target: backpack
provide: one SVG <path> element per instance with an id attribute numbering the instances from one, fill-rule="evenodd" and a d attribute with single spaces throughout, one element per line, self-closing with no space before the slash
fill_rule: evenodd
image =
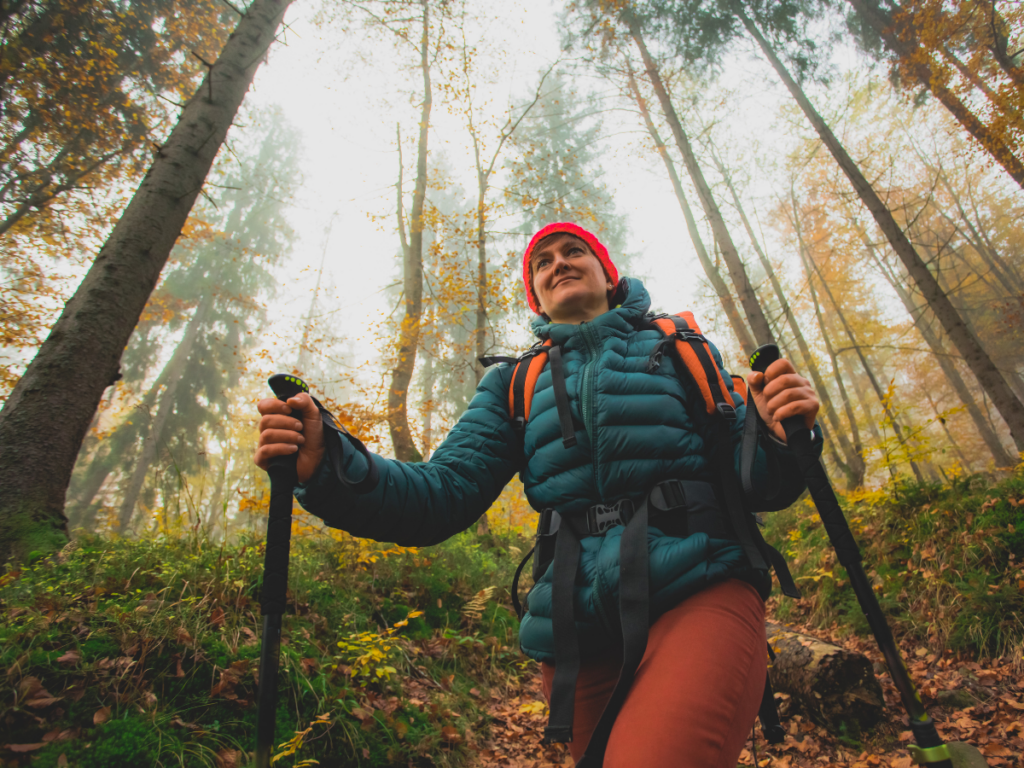
<path id="1" fill-rule="evenodd" d="M 613 525 L 625 524 L 620 547 L 620 615 L 623 637 L 623 664 L 618 681 L 578 767 L 593 768 L 601 764 L 612 725 L 646 649 L 648 625 L 647 523 L 650 515 L 667 514 L 684 509 L 688 482 L 669 479 L 657 484 L 642 504 L 626 516 L 623 504 L 593 506 L 583 520 L 560 517 L 555 510 L 541 510 L 536 544 L 518 566 L 512 585 L 512 603 L 520 619 L 524 613 L 518 597 L 518 583 L 522 570 L 533 555 L 535 583 L 551 566 L 556 670 L 552 688 L 549 723 L 544 734 L 544 743 L 572 741 L 573 697 L 580 661 L 572 604 L 573 583 L 579 559 L 579 536 L 601 535 Z M 741 448 L 740 477 L 736 478 L 730 428 L 737 416 L 732 397 L 692 312 L 681 312 L 675 315 L 651 314 L 644 317 L 637 329 L 654 328 L 664 334 L 650 355 L 646 371 L 656 372 L 664 355 L 671 355 L 684 386 L 693 385 L 700 392 L 705 410 L 720 431 L 718 449 L 712 460 L 718 474 L 718 487 L 725 508 L 715 515 L 719 531 L 723 526 L 742 547 L 751 566 L 762 573 L 774 568 L 784 595 L 800 597 L 783 556 L 762 538 L 755 516 L 747 511 L 746 499 L 755 498 L 752 476 L 759 432 L 763 427 L 755 407 L 747 407 Z M 484 366 L 503 361 L 514 365 L 508 397 L 509 413 L 515 431 L 522 436 L 529 420 L 535 384 L 546 365 L 550 365 L 554 395 L 564 448 L 572 448 L 576 443 L 559 347 L 547 338 L 518 358 L 498 357 L 480 358 Z M 768 742 L 780 743 L 784 738 L 770 683 L 767 678 L 759 715 Z M 748 392 L 744 378 L 732 375 L 733 388 L 747 403 Z M 777 481 L 765 496 L 769 501 L 778 491 L 778 474 L 769 467 L 769 476 Z"/>

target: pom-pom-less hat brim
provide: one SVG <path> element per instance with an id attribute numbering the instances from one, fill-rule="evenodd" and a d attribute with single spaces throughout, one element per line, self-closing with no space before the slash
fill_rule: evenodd
<path id="1" fill-rule="evenodd" d="M 609 280 L 614 284 L 618 284 L 618 272 L 608 253 L 607 249 L 594 234 L 572 223 L 562 222 L 546 225 L 532 237 L 525 251 L 523 261 L 523 277 L 526 294 L 529 306 L 537 314 L 544 314 L 533 290 L 531 282 L 530 257 L 534 247 L 541 240 L 549 235 L 557 233 L 565 233 L 574 235 L 585 241 L 599 260 Z"/>

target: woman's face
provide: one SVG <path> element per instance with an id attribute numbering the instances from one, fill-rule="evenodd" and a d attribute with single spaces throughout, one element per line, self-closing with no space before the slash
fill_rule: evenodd
<path id="1" fill-rule="evenodd" d="M 531 254 L 530 260 L 534 292 L 543 311 L 554 323 L 578 323 L 591 320 L 609 310 L 608 295 L 614 286 L 609 281 L 599 260 L 582 239 L 569 234 L 561 234 L 541 241 Z"/>

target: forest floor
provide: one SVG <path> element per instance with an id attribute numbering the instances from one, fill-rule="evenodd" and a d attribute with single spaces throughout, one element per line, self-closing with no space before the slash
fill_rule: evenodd
<path id="1" fill-rule="evenodd" d="M 947 742 L 965 742 L 979 748 L 990 766 L 1021 766 L 1024 753 L 1024 678 L 1007 659 L 991 659 L 982 663 L 951 653 L 937 654 L 909 639 L 900 645 L 909 670 L 941 737 Z M 882 724 L 862 741 L 839 737 L 807 718 L 786 694 L 777 694 L 783 725 L 787 731 L 784 743 L 769 746 L 757 725 L 756 744 L 748 740 L 738 764 L 753 767 L 756 757 L 759 768 L 870 768 L 877 767 L 910 768 L 913 764 L 905 745 L 913 741 L 900 700 L 873 640 L 844 633 L 836 627 L 825 629 L 790 623 L 792 629 L 815 636 L 867 656 L 874 664 L 885 694 L 886 714 Z M 491 737 L 479 744 L 479 768 L 548 768 L 574 765 L 564 746 L 543 747 L 540 743 L 547 715 L 538 675 L 523 679 L 510 696 L 492 701 L 487 708 L 492 718 Z"/>
<path id="2" fill-rule="evenodd" d="M 258 534 L 223 544 L 197 534 L 135 541 L 80 535 L 63 551 L 0 573 L 0 768 L 37 768 L 241 768 L 252 763 L 259 656 L 259 595 L 264 549 Z M 508 607 L 507 585 L 530 538 L 516 535 L 480 536 L 467 532 L 434 547 L 412 550 L 299 529 L 293 545 L 283 640 L 274 768 L 380 766 L 392 768 L 509 768 L 572 765 L 564 747 L 540 745 L 547 709 L 540 691 L 537 665 L 518 652 L 516 619 Z M 944 737 L 977 745 L 992 767 L 1021 765 L 1024 737 L 1024 471 L 1001 479 L 963 478 L 948 486 L 903 485 L 844 497 L 848 516 L 864 548 L 865 563 L 921 695 Z M 741 754 L 741 763 L 764 768 L 909 766 L 907 723 L 848 583 L 811 508 L 799 504 L 770 518 L 765 536 L 782 547 L 805 594 L 800 601 L 769 599 L 769 615 L 780 623 L 867 655 L 875 664 L 889 711 L 882 724 L 858 739 L 827 733 L 779 693 L 786 742 L 769 747 L 761 736 Z"/>

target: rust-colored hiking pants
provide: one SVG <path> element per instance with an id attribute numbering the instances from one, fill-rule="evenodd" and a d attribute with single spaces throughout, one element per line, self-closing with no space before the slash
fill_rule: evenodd
<path id="1" fill-rule="evenodd" d="M 703 590 L 660 617 L 651 628 L 646 652 L 610 735 L 604 763 L 605 768 L 734 768 L 752 728 L 764 690 L 767 660 L 764 604 L 753 587 L 743 581 L 731 580 Z M 620 659 L 611 657 L 582 663 L 576 690 L 571 755 L 577 761 L 581 758 L 619 675 Z M 543 690 L 549 701 L 555 666 L 542 664 Z"/>

